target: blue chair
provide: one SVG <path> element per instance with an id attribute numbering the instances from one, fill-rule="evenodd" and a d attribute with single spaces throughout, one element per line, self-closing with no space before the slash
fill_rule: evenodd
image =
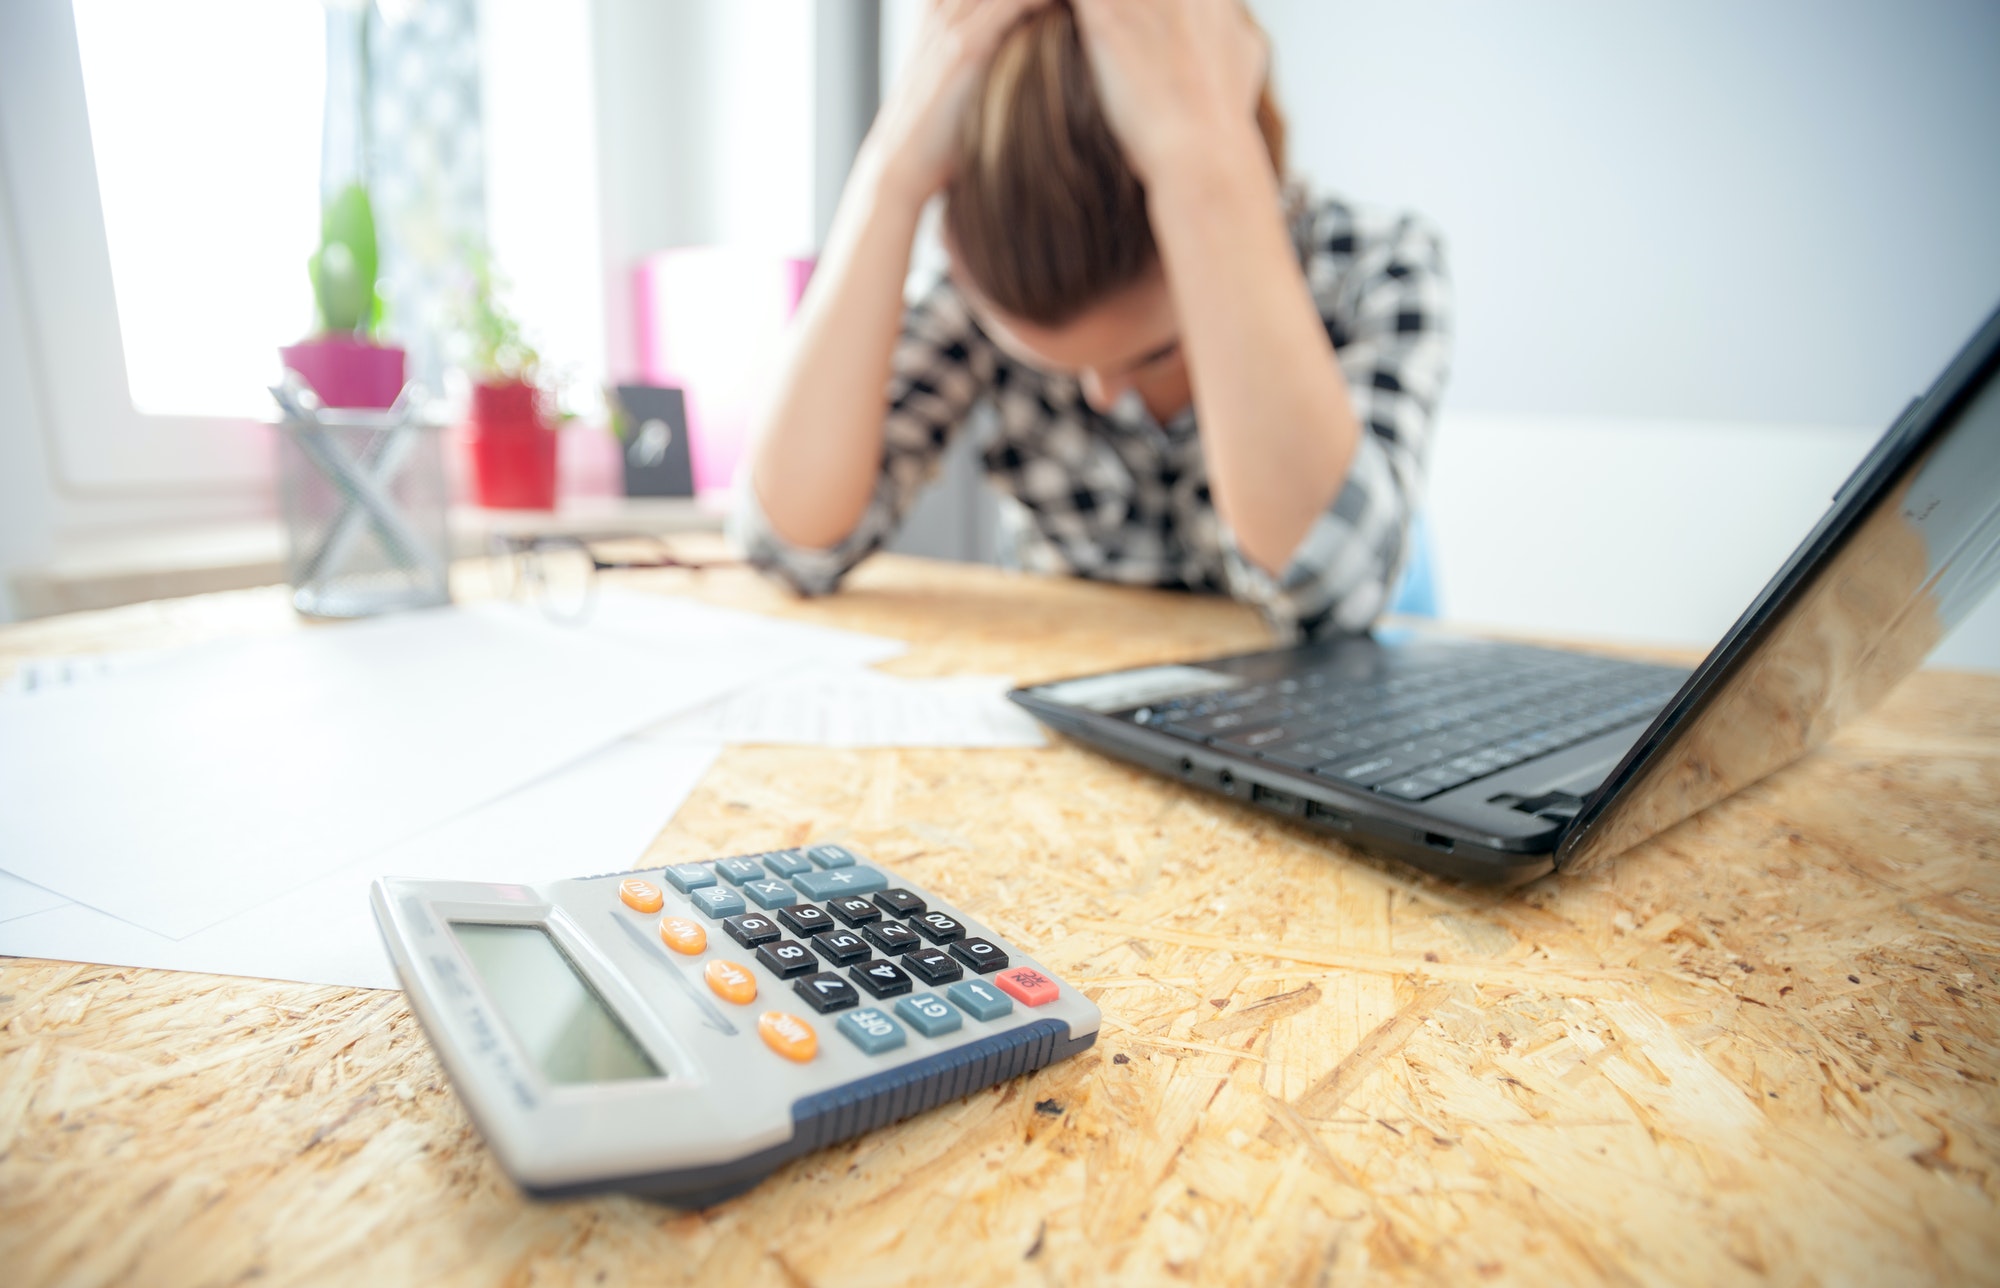
<path id="1" fill-rule="evenodd" d="M 1431 540 L 1426 516 L 1420 512 L 1413 518 L 1408 536 L 1410 552 L 1399 582 L 1391 597 L 1388 612 L 1392 615 L 1431 618 L 1439 616 Z"/>

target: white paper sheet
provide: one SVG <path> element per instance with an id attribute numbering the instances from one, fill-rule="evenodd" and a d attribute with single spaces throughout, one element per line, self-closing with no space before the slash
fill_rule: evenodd
<path id="1" fill-rule="evenodd" d="M 792 671 L 756 684 L 657 727 L 659 735 L 691 742 L 811 745 L 837 747 L 1030 747 L 1045 745 L 1039 724 L 1003 696 L 1012 685 L 1007 677 L 904 678 L 852 667 L 823 666 Z"/>
<path id="2" fill-rule="evenodd" d="M 707 771 L 719 749 L 642 737 L 622 741 L 559 773 L 366 859 L 337 869 L 298 889 L 181 939 L 168 938 L 16 880 L 0 885 L 0 908 L 26 888 L 44 907 L 0 921 L 0 954 L 380 988 L 397 987 L 369 906 L 368 887 L 377 874 L 534 884 L 626 868 L 633 864 Z"/>
<path id="3" fill-rule="evenodd" d="M 721 610 L 684 600 L 606 592 L 587 626 L 558 628 L 526 609 L 500 604 L 417 613 L 257 640 L 194 646 L 58 690 L 0 700 L 0 870 L 164 936 L 180 937 L 239 914 L 569 764 L 634 730 L 810 660 L 870 661 L 902 651 L 900 643 Z"/>

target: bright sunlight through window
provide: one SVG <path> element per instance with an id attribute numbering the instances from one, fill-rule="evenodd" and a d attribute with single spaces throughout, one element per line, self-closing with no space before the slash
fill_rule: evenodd
<path id="1" fill-rule="evenodd" d="M 274 413 L 266 388 L 278 375 L 277 346 L 305 337 L 314 320 L 306 261 L 317 241 L 321 131 L 325 77 L 325 15 L 317 0 L 75 0 L 74 10 L 98 181 L 132 403 L 141 414 L 265 418 Z"/>

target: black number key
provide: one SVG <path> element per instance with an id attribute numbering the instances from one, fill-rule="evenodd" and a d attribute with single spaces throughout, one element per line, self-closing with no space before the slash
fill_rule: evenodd
<path id="1" fill-rule="evenodd" d="M 886 998 L 912 992 L 913 984 L 908 974 L 894 963 L 887 960 L 877 960 L 851 969 L 848 975 L 876 998 Z"/>
<path id="2" fill-rule="evenodd" d="M 924 913 L 927 909 L 926 902 L 905 888 L 893 888 L 878 893 L 873 897 L 876 904 L 891 915 L 905 918 Z"/>
<path id="3" fill-rule="evenodd" d="M 881 916 L 881 910 L 867 899 L 859 896 L 840 896 L 827 901 L 826 907 L 832 914 L 851 928 L 857 928 L 864 924 L 878 920 Z"/>
<path id="4" fill-rule="evenodd" d="M 830 971 L 805 976 L 794 981 L 794 990 L 817 1012 L 823 1014 L 855 1006 L 859 1000 L 859 994 L 851 983 Z"/>
<path id="5" fill-rule="evenodd" d="M 792 940 L 781 940 L 764 945 L 756 950 L 757 960 L 780 978 L 788 978 L 812 972 L 818 964 L 813 955 L 804 945 Z"/>
<path id="6" fill-rule="evenodd" d="M 724 919 L 722 925 L 728 935 L 739 944 L 747 948 L 754 948 L 779 938 L 782 932 L 777 924 L 769 917 L 761 913 L 746 913 Z"/>
<path id="7" fill-rule="evenodd" d="M 870 955 L 869 945 L 853 930 L 837 929 L 812 936 L 809 941 L 814 951 L 833 965 L 839 966 L 867 960 Z"/>
<path id="8" fill-rule="evenodd" d="M 1009 963 L 1008 955 L 996 945 L 982 938 L 973 937 L 949 944 L 950 953 L 978 973 L 988 973 L 1005 968 Z"/>
<path id="9" fill-rule="evenodd" d="M 934 986 L 953 982 L 962 978 L 963 971 L 959 963 L 945 950 L 934 948 L 927 948 L 906 954 L 901 961 L 915 975 L 928 985 Z"/>
<path id="10" fill-rule="evenodd" d="M 819 932 L 835 928 L 836 924 L 831 915 L 821 908 L 809 903 L 778 909 L 775 914 L 792 932 L 802 937 L 810 936 Z"/>
<path id="11" fill-rule="evenodd" d="M 864 925 L 860 933 L 877 949 L 886 955 L 893 956 L 903 954 L 921 946 L 922 940 L 908 926 L 897 922 L 885 921 L 878 924 Z"/>
<path id="12" fill-rule="evenodd" d="M 964 926 L 955 919 L 941 912 L 929 912 L 915 918 L 912 923 L 915 929 L 934 944 L 946 944 L 964 937 Z"/>

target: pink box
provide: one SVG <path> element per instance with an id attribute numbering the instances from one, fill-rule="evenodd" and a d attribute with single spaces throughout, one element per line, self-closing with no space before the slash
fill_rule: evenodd
<path id="1" fill-rule="evenodd" d="M 648 383 L 684 390 L 694 482 L 699 494 L 730 489 L 749 442 L 753 417 L 784 357 L 787 327 L 802 297 L 815 261 L 728 247 L 691 247 L 658 252 L 642 260 L 635 271 L 638 346 L 642 378 Z"/>

